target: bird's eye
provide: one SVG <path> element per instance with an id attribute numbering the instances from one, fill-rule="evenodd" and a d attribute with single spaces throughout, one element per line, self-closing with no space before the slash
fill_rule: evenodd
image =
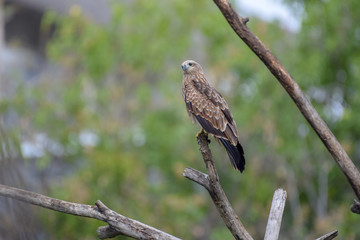
<path id="1" fill-rule="evenodd" d="M 194 64 L 190 62 L 189 65 L 190 66 L 192 66 Z"/>

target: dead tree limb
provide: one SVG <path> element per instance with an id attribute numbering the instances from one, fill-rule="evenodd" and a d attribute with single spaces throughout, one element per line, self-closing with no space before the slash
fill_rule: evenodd
<path id="1" fill-rule="evenodd" d="M 207 134 L 202 132 L 197 136 L 203 158 L 208 172 L 208 175 L 192 168 L 186 168 L 183 174 L 185 177 L 203 186 L 209 193 L 214 203 L 226 225 L 235 238 L 236 239 L 253 239 L 246 230 L 231 206 L 221 186 L 217 172 L 214 163 L 211 152 L 208 145 L 209 144 Z M 274 194 L 265 235 L 265 240 L 278 240 L 283 212 L 287 195 L 285 190 L 277 189 Z"/>
<path id="2" fill-rule="evenodd" d="M 227 0 L 213 0 L 220 10 L 234 31 L 262 61 L 282 85 L 293 100 L 303 115 L 310 124 L 326 147 L 352 187 L 359 200 L 360 198 L 360 173 L 343 148 L 307 98 L 303 92 L 285 68 L 271 52 L 258 38 L 254 33 L 250 31 L 246 24 L 249 20 L 241 17 L 236 13 Z"/>
<path id="3" fill-rule="evenodd" d="M 207 189 L 220 215 L 228 228 L 235 238 L 236 239 L 240 239 L 251 240 L 253 239 L 247 231 L 239 219 L 226 196 L 224 191 L 219 181 L 219 178 L 217 173 L 209 146 L 208 137 L 206 133 L 202 132 L 197 137 L 201 152 L 207 169 L 208 175 L 205 174 L 191 168 L 187 168 L 184 172 L 183 175 L 187 178 L 201 185 Z"/>
<path id="4" fill-rule="evenodd" d="M 282 217 L 285 205 L 285 203 L 287 196 L 287 192 L 282 189 L 277 189 L 274 193 L 269 216 L 268 221 L 266 228 L 264 240 L 276 240 L 279 238 L 279 234 L 281 225 Z"/>
<path id="5" fill-rule="evenodd" d="M 98 200 L 95 206 L 70 202 L 65 201 L 49 197 L 36 193 L 2 185 L 0 183 L 0 196 L 7 197 L 56 211 L 83 217 L 94 218 L 105 222 L 110 225 L 98 228 L 97 232 L 100 239 L 112 238 L 118 235 L 123 235 L 137 239 L 144 239 L 142 240 L 151 239 L 174 240 L 178 240 L 180 239 L 173 236 L 147 225 L 132 219 L 126 217 L 106 207 L 102 202 Z"/>

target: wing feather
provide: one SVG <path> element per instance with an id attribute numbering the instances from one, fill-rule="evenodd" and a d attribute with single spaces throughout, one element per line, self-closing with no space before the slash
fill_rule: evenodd
<path id="1" fill-rule="evenodd" d="M 192 80 L 193 85 L 187 85 L 184 90 L 185 100 L 187 108 L 189 115 L 195 115 L 195 118 L 206 131 L 218 137 L 229 140 L 231 144 L 236 145 L 238 141 L 238 135 L 236 125 L 231 114 L 227 104 L 222 95 L 204 81 L 198 81 Z"/>

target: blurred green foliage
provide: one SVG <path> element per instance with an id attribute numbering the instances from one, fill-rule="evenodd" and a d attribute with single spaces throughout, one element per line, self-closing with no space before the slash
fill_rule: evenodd
<path id="1" fill-rule="evenodd" d="M 203 189 L 182 177 L 183 170 L 188 166 L 204 170 L 195 137 L 199 127 L 191 124 L 186 113 L 181 93 L 182 72 L 179 64 L 186 59 L 194 59 L 201 63 L 208 77 L 225 97 L 236 119 L 247 160 L 246 171 L 242 175 L 232 169 L 224 149 L 213 141 L 211 145 L 225 190 L 244 224 L 256 240 L 263 237 L 273 191 L 280 186 L 289 192 L 281 233 L 282 239 L 312 239 L 335 229 L 348 239 L 359 238 L 358 217 L 349 212 L 349 206 L 354 195 L 348 183 L 320 141 L 285 92 L 266 68 L 232 31 L 214 4 L 207 1 L 168 1 L 138 0 L 112 4 L 113 16 L 109 25 L 96 25 L 83 16 L 80 9 L 75 9 L 66 17 L 49 12 L 44 16 L 42 28 L 45 32 L 56 22 L 56 33 L 47 47 L 48 58 L 62 68 L 61 78 L 50 75 L 45 82 L 28 87 L 19 80 L 18 95 L 0 105 L 1 112 L 14 111 L 22 121 L 21 129 L 13 130 L 20 134 L 44 133 L 63 147 L 61 158 L 74 164 L 75 171 L 63 181 L 53 185 L 51 196 L 70 201 L 93 204 L 98 198 L 115 211 L 185 239 L 218 239 L 231 238 L 212 205 L 209 196 Z M 301 31 L 295 33 L 279 28 L 277 23 L 264 23 L 252 17 L 248 25 L 285 65 L 334 132 L 357 165 L 359 157 L 359 96 L 360 28 L 356 25 L 360 20 L 360 4 L 358 0 L 335 1 L 289 1 L 289 5 L 297 3 L 305 8 Z M 44 218 L 53 239 L 96 239 L 95 229 L 104 223 L 46 211 Z M 93 140 L 86 145 L 79 136 Z M 54 154 L 49 150 L 44 158 Z"/>

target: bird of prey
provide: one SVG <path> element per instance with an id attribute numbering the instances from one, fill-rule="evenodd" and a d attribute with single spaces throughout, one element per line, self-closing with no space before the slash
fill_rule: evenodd
<path id="1" fill-rule="evenodd" d="M 233 166 L 237 170 L 243 173 L 245 166 L 244 151 L 238 140 L 238 133 L 236 124 L 230 111 L 228 105 L 222 95 L 210 85 L 205 76 L 201 66 L 196 62 L 192 60 L 187 60 L 181 64 L 183 74 L 182 91 L 187 111 L 191 119 L 198 122 L 206 132 L 211 134 L 223 144 L 227 152 Z"/>

